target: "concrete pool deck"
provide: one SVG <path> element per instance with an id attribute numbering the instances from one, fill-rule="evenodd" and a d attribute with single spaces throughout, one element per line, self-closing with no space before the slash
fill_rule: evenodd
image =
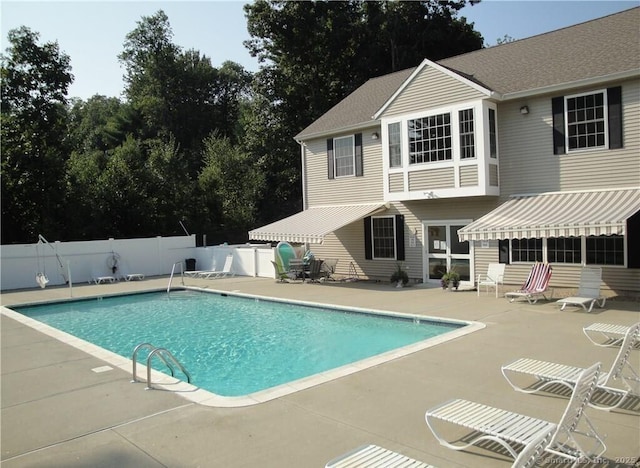
<path id="1" fill-rule="evenodd" d="M 323 467 L 327 461 L 362 444 L 373 443 L 440 467 L 509 467 L 512 460 L 497 452 L 478 448 L 457 452 L 439 445 L 424 422 L 424 411 L 450 398 L 465 398 L 555 422 L 559 420 L 568 400 L 563 395 L 526 395 L 512 390 L 499 371 L 501 365 L 523 356 L 586 367 L 599 360 L 608 371 L 618 349 L 594 347 L 582 333 L 582 327 L 597 321 L 627 325 L 640 321 L 640 303 L 615 300 L 589 314 L 573 307 L 561 312 L 553 301 L 531 305 L 468 291 L 448 292 L 419 285 L 398 290 L 387 284 L 366 282 L 311 284 L 293 283 L 283 284 L 264 278 L 235 277 L 210 280 L 185 279 L 186 285 L 280 298 L 425 315 L 485 323 L 485 329 L 365 370 L 254 406 L 235 408 L 206 407 L 189 401 L 170 391 L 144 391 L 144 384 L 130 384 L 131 374 L 117 368 L 105 369 L 105 361 L 2 315 L 1 460 L 2 467 L 111 467 Z M 600 434 L 607 434 L 606 462 L 594 466 L 632 466 L 640 451 L 640 401 L 633 399 L 621 410 L 610 412 L 586 410 Z M 77 297 L 167 288 L 167 277 L 112 284 L 75 285 L 72 293 Z M 68 287 L 2 292 L 2 306 L 69 298 Z M 640 370 L 640 349 L 631 353 L 633 366 Z"/>

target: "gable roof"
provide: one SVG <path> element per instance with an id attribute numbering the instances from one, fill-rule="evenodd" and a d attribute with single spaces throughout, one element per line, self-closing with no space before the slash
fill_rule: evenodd
<path id="1" fill-rule="evenodd" d="M 629 73 L 639 74 L 640 64 L 640 6 L 622 12 L 551 32 L 445 59 L 437 62 L 443 66 L 468 77 L 501 94 L 506 98 L 511 94 L 520 93 L 579 82 Z"/>
<path id="2" fill-rule="evenodd" d="M 396 91 L 409 77 L 415 68 L 412 68 L 370 79 L 341 101 L 297 135 L 294 139 L 299 140 L 338 129 L 347 130 L 372 124 L 372 117 L 377 111 Z"/>
<path id="3" fill-rule="evenodd" d="M 475 51 L 435 62 L 465 80 L 470 80 L 491 91 L 503 99 L 517 98 L 526 95 L 568 88 L 575 85 L 640 75 L 640 6 L 625 11 L 533 37 Z M 346 131 L 367 126 L 376 121 L 372 118 L 393 98 L 396 93 L 412 76 L 417 67 L 374 78 L 369 80 L 294 137 L 299 141 L 337 131 Z"/>

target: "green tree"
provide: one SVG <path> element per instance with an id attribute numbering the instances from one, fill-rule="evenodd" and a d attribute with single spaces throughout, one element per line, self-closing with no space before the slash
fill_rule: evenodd
<path id="1" fill-rule="evenodd" d="M 203 159 L 206 163 L 198 177 L 199 187 L 203 203 L 198 208 L 209 224 L 204 231 L 211 233 L 213 242 L 227 241 L 231 239 L 235 241 L 246 240 L 246 232 L 255 226 L 258 195 L 262 192 L 264 181 L 263 175 L 250 155 L 238 146 L 232 144 L 229 138 L 223 137 L 213 134 L 205 140 Z"/>
<path id="2" fill-rule="evenodd" d="M 61 238 L 64 225 L 61 215 L 63 211 L 65 162 L 68 154 L 67 142 L 65 138 L 67 113 L 66 108 L 68 87 L 73 81 L 69 56 L 60 51 L 57 41 L 39 45 L 39 35 L 25 26 L 8 32 L 9 46 L 1 58 L 1 70 L 2 88 L 0 122 L 2 143 L 1 147 L 2 171 L 1 191 L 2 201 L 2 243 L 36 241 L 39 232 L 48 236 Z"/>

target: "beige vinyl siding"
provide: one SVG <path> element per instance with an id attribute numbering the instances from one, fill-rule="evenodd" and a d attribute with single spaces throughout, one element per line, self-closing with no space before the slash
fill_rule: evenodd
<path id="1" fill-rule="evenodd" d="M 408 269 L 408 273 L 412 281 L 420 281 L 423 276 L 423 257 L 422 220 L 463 219 L 475 219 L 495 207 L 495 197 L 488 201 L 485 197 L 460 198 L 453 203 L 449 200 L 429 200 L 401 203 L 392 203 L 390 209 L 380 214 L 381 216 L 400 214 L 404 215 L 405 253 L 406 260 L 402 263 Z M 344 227 L 325 237 L 324 244 L 311 246 L 313 252 L 319 258 L 338 258 L 339 262 L 336 270 L 339 276 L 348 276 L 351 261 L 361 278 L 371 278 L 387 281 L 397 264 L 396 260 L 365 260 L 364 244 L 363 240 L 365 223 L 361 220 Z M 417 235 L 416 247 L 410 247 L 409 238 L 415 231 Z"/>
<path id="2" fill-rule="evenodd" d="M 389 192 L 404 192 L 404 173 L 395 173 L 393 174 L 389 174 Z"/>
<path id="3" fill-rule="evenodd" d="M 425 109 L 447 106 L 456 103 L 479 99 L 483 97 L 482 93 L 464 83 L 459 80 L 431 67 L 425 66 L 414 79 L 396 98 L 384 112 L 382 116 L 386 117 L 414 112 Z"/>
<path id="4" fill-rule="evenodd" d="M 332 179 L 328 179 L 326 138 L 309 141 L 306 147 L 306 163 L 304 167 L 306 171 L 306 183 L 307 207 L 327 205 L 380 202 L 383 198 L 382 150 L 380 140 L 372 140 L 370 135 L 374 132 L 380 133 L 380 128 L 373 128 L 361 132 L 363 140 L 363 177 L 344 177 Z M 350 135 L 350 133 L 337 135 L 336 137 Z"/>
<path id="5" fill-rule="evenodd" d="M 570 154 L 553 155 L 551 100 L 553 96 L 502 104 L 498 107 L 498 117 L 501 197 L 505 198 L 514 193 L 537 193 L 551 191 L 587 190 L 623 187 L 640 186 L 640 81 L 627 81 L 622 83 L 624 148 L 612 150 L 596 150 Z M 529 108 L 529 114 L 521 115 L 518 108 L 526 104 Z M 584 88 L 580 92 L 594 91 L 603 88 Z"/>
<path id="6" fill-rule="evenodd" d="M 459 181 L 460 187 L 476 186 L 479 184 L 478 179 L 478 168 L 475 164 L 474 166 L 462 166 L 458 169 L 460 169 L 459 176 L 460 180 Z"/>
<path id="7" fill-rule="evenodd" d="M 453 188 L 455 185 L 454 170 L 452 166 L 447 168 L 443 168 L 426 170 L 415 171 L 409 172 L 409 191 L 430 190 L 430 189 Z"/>

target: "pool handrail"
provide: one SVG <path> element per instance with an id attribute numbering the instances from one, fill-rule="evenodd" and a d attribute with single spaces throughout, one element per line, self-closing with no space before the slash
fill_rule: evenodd
<path id="1" fill-rule="evenodd" d="M 178 261 L 173 264 L 168 285 L 167 288 L 167 293 L 169 293 L 171 288 L 171 285 L 175 270 L 175 266 L 179 263 L 181 267 L 180 269 L 182 285 L 184 286 L 184 274 L 183 263 L 182 261 Z"/>
<path id="2" fill-rule="evenodd" d="M 132 355 L 132 383 L 138 382 L 137 375 L 137 355 L 140 350 L 144 348 L 147 348 L 151 350 L 147 357 L 147 389 L 151 389 L 151 365 L 150 365 L 152 357 L 156 355 L 162 360 L 169 369 L 172 377 L 175 377 L 175 370 L 173 365 L 177 366 L 182 373 L 187 377 L 187 382 L 191 384 L 191 376 L 173 354 L 165 348 L 157 347 L 148 342 L 144 342 L 137 345 L 134 349 Z"/>
<path id="3" fill-rule="evenodd" d="M 191 376 L 182 365 L 175 357 L 172 353 L 165 348 L 156 348 L 147 356 L 147 390 L 153 389 L 151 379 L 151 360 L 155 355 L 159 356 L 172 371 L 172 376 L 174 376 L 173 369 L 166 359 L 167 358 L 173 362 L 187 378 L 187 383 L 191 383 Z"/>

